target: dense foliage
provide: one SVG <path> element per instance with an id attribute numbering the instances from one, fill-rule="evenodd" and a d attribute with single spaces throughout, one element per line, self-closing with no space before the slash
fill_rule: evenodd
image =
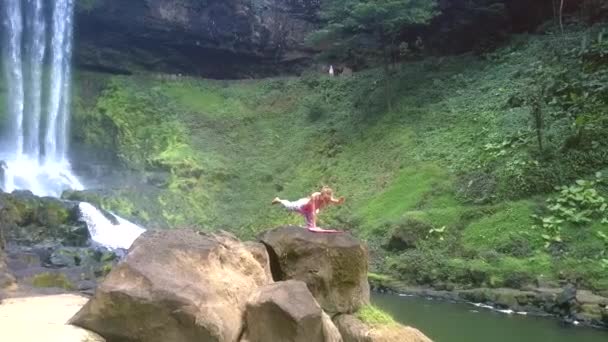
<path id="1" fill-rule="evenodd" d="M 392 60 L 391 56 L 398 52 L 399 46 L 403 50 L 407 50 L 407 44 L 399 39 L 404 30 L 417 25 L 428 24 L 432 18 L 438 14 L 436 1 L 422 0 L 384 0 L 380 1 L 360 0 L 331 0 L 323 2 L 322 16 L 326 25 L 312 37 L 319 43 L 324 45 L 327 52 L 334 59 L 351 59 L 356 56 L 367 57 L 380 57 L 386 68 Z"/>
<path id="2" fill-rule="evenodd" d="M 295 200 L 322 184 L 329 184 L 348 199 L 346 204 L 321 215 L 321 224 L 349 230 L 366 238 L 372 248 L 374 269 L 410 283 L 437 286 L 528 286 L 543 282 L 556 285 L 564 281 L 580 279 L 582 285 L 601 292 L 608 290 L 607 264 L 608 232 L 603 204 L 608 194 L 604 181 L 607 160 L 604 79 L 608 66 L 604 61 L 602 28 L 584 29 L 569 28 L 563 36 L 556 25 L 543 36 L 517 36 L 506 46 L 481 58 L 470 55 L 445 58 L 431 58 L 402 64 L 393 70 L 390 95 L 384 92 L 385 73 L 372 69 L 347 77 L 331 77 L 311 72 L 299 78 L 282 78 L 250 81 L 224 82 L 165 76 L 116 76 L 101 79 L 90 73 L 80 74 L 74 124 L 77 140 L 113 148 L 123 164 L 141 176 L 141 184 L 101 192 L 99 201 L 107 207 L 152 226 L 220 228 L 248 237 L 281 223 L 297 223 L 302 220 L 268 204 L 275 195 Z M 386 110 L 386 96 L 392 96 L 393 111 Z"/>

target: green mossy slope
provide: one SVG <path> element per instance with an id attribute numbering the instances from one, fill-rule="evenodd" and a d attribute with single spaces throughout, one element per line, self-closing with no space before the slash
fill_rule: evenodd
<path id="1" fill-rule="evenodd" d="M 566 225 L 559 231 L 561 242 L 547 243 L 547 233 L 532 216 L 547 214 L 545 202 L 554 186 L 571 184 L 577 179 L 587 178 L 608 165 L 608 156 L 597 150 L 607 145 L 599 134 L 592 148 L 562 149 L 572 123 L 547 117 L 545 151 L 539 155 L 530 119 L 530 106 L 518 102 L 520 92 L 528 86 L 529 66 L 553 53 L 547 47 L 562 43 L 568 48 L 576 47 L 588 32 L 578 32 L 564 42 L 553 37 L 515 37 L 511 45 L 483 58 L 468 56 L 429 59 L 396 66 L 391 81 L 391 95 L 384 92 L 382 73 L 373 69 L 350 76 L 333 78 L 312 73 L 296 78 L 232 81 L 213 81 L 165 75 L 105 76 L 83 72 L 77 78 L 79 93 L 75 101 L 74 133 L 76 142 L 113 150 L 126 167 L 141 175 L 147 186 L 121 188 L 102 201 L 107 208 L 157 226 L 172 227 L 196 226 L 206 230 L 228 229 L 246 238 L 278 224 L 302 222 L 299 218 L 270 205 L 273 196 L 296 199 L 327 183 L 348 199 L 344 206 L 330 209 L 321 216 L 322 225 L 351 230 L 369 240 L 374 254 L 374 269 L 416 284 L 454 284 L 461 286 L 501 286 L 520 287 L 534 284 L 539 276 L 555 282 L 580 278 L 585 286 L 600 291 L 608 291 L 607 244 L 598 233 L 608 234 L 607 226 L 598 220 L 580 225 Z M 385 248 L 393 235 L 415 236 L 407 247 Z M 157 172 L 164 174 L 161 180 L 154 179 Z"/>

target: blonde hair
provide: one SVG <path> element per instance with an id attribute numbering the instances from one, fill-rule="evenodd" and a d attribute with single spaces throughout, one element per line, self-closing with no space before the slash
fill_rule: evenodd
<path id="1" fill-rule="evenodd" d="M 320 192 L 324 194 L 328 194 L 333 195 L 333 189 L 328 186 L 324 186 L 322 187 Z"/>

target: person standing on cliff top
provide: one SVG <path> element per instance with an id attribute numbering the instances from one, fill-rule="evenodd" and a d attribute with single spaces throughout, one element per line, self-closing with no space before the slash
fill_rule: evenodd
<path id="1" fill-rule="evenodd" d="M 296 212 L 304 216 L 309 231 L 316 232 L 334 233 L 339 231 L 333 230 L 326 230 L 316 227 L 316 215 L 324 208 L 331 204 L 338 205 L 344 203 L 345 198 L 341 197 L 337 199 L 333 197 L 333 191 L 330 187 L 324 186 L 320 192 L 313 192 L 310 196 L 294 201 L 283 200 L 278 197 L 273 198 L 272 204 L 281 204 L 289 211 Z"/>

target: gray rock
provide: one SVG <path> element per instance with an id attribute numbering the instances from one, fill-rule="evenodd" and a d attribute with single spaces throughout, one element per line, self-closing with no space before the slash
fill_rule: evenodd
<path id="1" fill-rule="evenodd" d="M 321 308 L 315 300 L 304 282 L 290 280 L 263 286 L 253 293 L 247 304 L 246 315 L 247 336 L 250 342 L 282 341 L 289 342 L 324 341 L 323 317 Z"/>
<path id="2" fill-rule="evenodd" d="M 370 292 L 367 278 L 368 264 L 368 250 L 365 244 L 348 233 L 337 233 L 333 234 L 315 233 L 297 226 L 286 226 L 262 233 L 259 240 L 267 246 L 271 260 L 271 267 L 274 280 L 286 280 L 293 279 L 305 282 L 313 295 L 324 311 L 331 314 L 338 313 L 352 313 L 370 301 Z"/>
<path id="3" fill-rule="evenodd" d="M 116 265 L 97 289 L 94 297 L 72 318 L 71 323 L 97 333 L 111 341 L 144 341 L 148 342 L 181 341 L 236 341 L 242 330 L 243 320 L 247 299 L 259 287 L 272 282 L 260 261 L 240 241 L 224 236 L 203 235 L 189 229 L 148 231 L 136 240 L 125 259 Z"/>

